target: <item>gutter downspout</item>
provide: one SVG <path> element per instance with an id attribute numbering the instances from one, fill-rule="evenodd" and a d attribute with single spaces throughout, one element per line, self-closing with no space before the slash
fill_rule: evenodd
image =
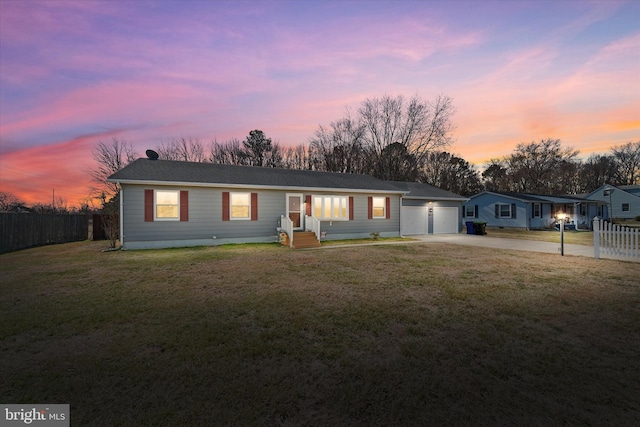
<path id="1" fill-rule="evenodd" d="M 120 247 L 122 248 L 124 245 L 124 238 L 123 217 L 124 217 L 123 213 L 124 195 L 124 191 L 119 182 L 117 185 L 118 185 L 120 191 L 119 210 L 120 217 L 119 218 L 119 229 Z"/>
<path id="2" fill-rule="evenodd" d="M 399 210 L 399 233 L 400 237 L 404 237 L 402 233 L 402 210 L 404 195 L 401 195 L 400 197 Z"/>

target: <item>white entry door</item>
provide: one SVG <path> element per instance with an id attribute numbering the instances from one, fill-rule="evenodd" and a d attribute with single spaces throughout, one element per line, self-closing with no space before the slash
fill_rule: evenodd
<path id="1" fill-rule="evenodd" d="M 304 213 L 303 194 L 295 193 L 287 193 L 286 198 L 287 202 L 286 203 L 287 215 L 292 222 L 295 230 L 299 230 L 303 229 L 304 225 Z"/>

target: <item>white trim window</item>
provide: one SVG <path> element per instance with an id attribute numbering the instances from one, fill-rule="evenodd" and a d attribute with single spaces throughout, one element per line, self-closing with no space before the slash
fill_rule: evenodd
<path id="1" fill-rule="evenodd" d="M 511 204 L 499 204 L 499 218 L 511 218 L 512 216 L 512 208 Z"/>
<path id="2" fill-rule="evenodd" d="M 230 192 L 230 220 L 251 220 L 251 193 L 244 193 Z"/>
<path id="3" fill-rule="evenodd" d="M 465 205 L 465 217 L 468 218 L 475 218 L 475 205 Z"/>
<path id="4" fill-rule="evenodd" d="M 381 218 L 384 219 L 386 218 L 386 197 L 372 197 L 372 218 L 377 219 Z"/>
<path id="5" fill-rule="evenodd" d="M 343 220 L 345 221 L 349 220 L 349 213 L 348 196 L 313 196 L 313 213 L 316 218 L 320 220 Z"/>
<path id="6" fill-rule="evenodd" d="M 542 217 L 541 208 L 541 204 L 539 203 L 533 203 L 533 217 L 536 218 L 540 218 Z"/>
<path id="7" fill-rule="evenodd" d="M 154 203 L 155 207 L 154 212 L 154 219 L 160 221 L 166 220 L 171 221 L 178 221 L 180 218 L 180 192 L 176 190 L 157 190 L 154 192 L 155 198 Z"/>

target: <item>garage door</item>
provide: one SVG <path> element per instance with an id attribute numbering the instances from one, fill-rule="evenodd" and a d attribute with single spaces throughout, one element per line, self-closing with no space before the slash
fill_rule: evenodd
<path id="1" fill-rule="evenodd" d="M 418 235 L 427 234 L 427 210 L 423 207 L 416 207 L 402 206 L 401 211 L 401 222 L 402 226 L 401 235 Z"/>
<path id="2" fill-rule="evenodd" d="M 458 213 L 458 207 L 433 207 L 433 234 L 446 234 L 457 233 L 459 232 L 458 227 L 459 222 Z"/>

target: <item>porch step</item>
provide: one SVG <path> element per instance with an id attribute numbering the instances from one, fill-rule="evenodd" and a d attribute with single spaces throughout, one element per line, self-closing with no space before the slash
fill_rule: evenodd
<path id="1" fill-rule="evenodd" d="M 293 232 L 293 248 L 296 249 L 315 248 L 322 247 L 316 236 L 314 232 Z M 284 243 L 287 245 L 289 244 L 288 237 Z"/>

